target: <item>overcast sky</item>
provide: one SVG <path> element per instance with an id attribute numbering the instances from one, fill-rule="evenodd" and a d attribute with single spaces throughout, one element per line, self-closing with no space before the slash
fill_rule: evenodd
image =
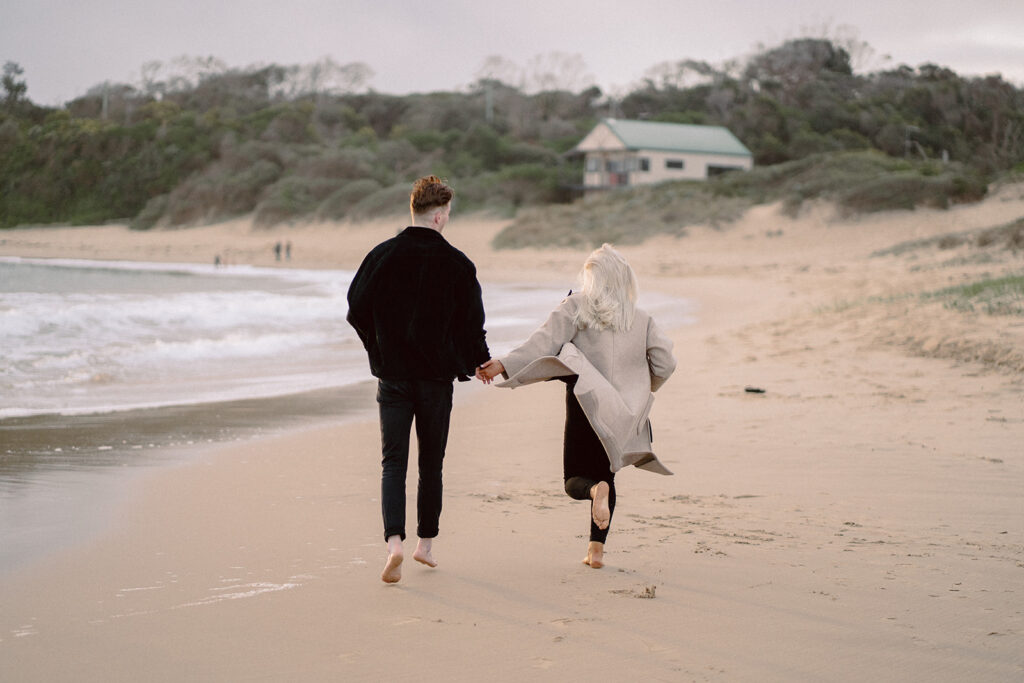
<path id="1" fill-rule="evenodd" d="M 217 57 L 233 68 L 255 64 L 308 64 L 328 55 L 341 64 L 364 61 L 375 73 L 368 83 L 375 91 L 398 94 L 462 88 L 475 81 L 486 58 L 497 54 L 524 68 L 535 55 L 557 52 L 580 56 L 597 85 L 607 92 L 621 91 L 638 82 L 649 68 L 661 62 L 694 59 L 717 63 L 751 54 L 759 45 L 774 46 L 792 37 L 829 32 L 851 34 L 873 47 L 874 59 L 863 65 L 871 71 L 901 64 L 938 63 L 964 75 L 1000 74 L 1020 87 L 1024 84 L 1024 0 L 803 0 L 763 2 L 744 0 L 417 0 L 41 0 L 0 0 L 0 61 L 15 61 L 23 67 L 30 100 L 49 105 L 64 103 L 102 81 L 137 83 L 142 63 L 154 60 L 168 61 L 180 55 Z"/>

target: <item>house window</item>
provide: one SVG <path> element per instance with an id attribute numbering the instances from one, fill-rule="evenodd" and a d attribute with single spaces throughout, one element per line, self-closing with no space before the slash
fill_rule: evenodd
<path id="1" fill-rule="evenodd" d="M 596 157 L 589 157 L 586 161 L 586 170 L 589 172 L 599 172 L 601 169 L 601 160 Z"/>
<path id="2" fill-rule="evenodd" d="M 667 169 L 684 169 L 684 161 L 681 159 L 667 159 L 665 163 Z"/>
<path id="3" fill-rule="evenodd" d="M 710 177 L 724 174 L 729 172 L 743 170 L 743 167 L 733 166 L 709 165 L 707 167 L 707 175 Z"/>
<path id="4" fill-rule="evenodd" d="M 639 160 L 639 171 L 646 172 L 650 171 L 650 158 L 640 157 Z"/>

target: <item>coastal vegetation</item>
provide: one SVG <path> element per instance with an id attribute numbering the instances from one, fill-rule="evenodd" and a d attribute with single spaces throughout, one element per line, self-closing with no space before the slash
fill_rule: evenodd
<path id="1" fill-rule="evenodd" d="M 1010 275 L 1002 277 L 987 278 L 966 284 L 947 288 L 925 295 L 930 299 L 938 299 L 943 301 L 945 307 L 954 310 L 970 312 L 981 312 L 991 315 L 1007 315 L 1024 316 L 1024 275 Z"/>
<path id="2" fill-rule="evenodd" d="M 230 68 L 211 58 L 147 64 L 137 84 L 103 84 L 58 108 L 32 103 L 30 77 L 11 61 L 4 66 L 0 107 L 0 226 L 129 222 L 136 229 L 197 224 L 252 213 L 260 226 L 303 220 L 356 220 L 394 213 L 406 200 L 410 180 L 429 172 L 445 176 L 456 186 L 459 211 L 481 210 L 516 219 L 497 242 L 504 246 L 638 241 L 648 234 L 681 231 L 695 222 L 726 223 L 753 204 L 779 200 L 792 212 L 812 198 L 827 198 L 847 212 L 946 205 L 980 199 L 993 179 L 1024 170 L 1024 91 L 996 76 L 965 77 L 933 64 L 855 73 L 854 44 L 806 37 L 718 66 L 690 61 L 658 65 L 629 92 L 612 98 L 579 78 L 580 64 L 563 58 L 525 84 L 497 68 L 484 68 L 476 82 L 461 91 L 390 95 L 366 88 L 373 71 L 359 63 L 340 65 L 327 58 L 314 65 Z M 675 183 L 618 192 L 575 204 L 581 171 L 579 161 L 565 155 L 601 118 L 610 116 L 728 126 L 753 152 L 757 168 L 751 173 L 725 175 L 707 183 Z"/>
<path id="3" fill-rule="evenodd" d="M 979 200 L 986 195 L 986 180 L 976 168 L 956 162 L 947 163 L 890 157 L 877 150 L 821 152 L 796 160 L 755 168 L 751 172 L 719 175 L 706 182 L 677 182 L 633 188 L 605 194 L 583 202 L 523 210 L 496 238 L 495 246 L 513 248 L 531 245 L 596 246 L 604 242 L 637 243 L 654 234 L 684 234 L 688 225 L 703 224 L 719 227 L 738 218 L 753 205 L 781 201 L 786 212 L 794 216 L 806 200 L 823 199 L 831 201 L 845 214 L 929 206 L 946 208 L 953 203 Z"/>

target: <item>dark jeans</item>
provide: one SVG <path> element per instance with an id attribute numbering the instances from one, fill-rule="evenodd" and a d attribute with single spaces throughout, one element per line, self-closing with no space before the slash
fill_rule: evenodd
<path id="1" fill-rule="evenodd" d="M 452 380 L 389 380 L 379 379 L 377 397 L 379 406 L 382 448 L 382 465 L 381 498 L 385 539 L 395 534 L 405 540 L 406 492 L 406 475 L 408 465 L 411 427 L 414 419 L 418 444 L 417 534 L 420 538 L 433 538 L 437 536 L 442 503 L 442 467 L 448 435 L 453 389 Z"/>
<path id="2" fill-rule="evenodd" d="M 605 450 L 589 422 L 573 392 L 574 382 L 568 382 L 566 397 L 566 416 L 563 449 L 563 467 L 565 490 L 568 495 L 577 500 L 590 500 L 590 489 L 600 481 L 608 482 L 610 488 L 609 507 L 613 515 L 616 501 L 616 492 L 614 482 L 614 474 L 610 470 L 610 464 Z M 591 503 L 590 541 L 605 543 L 610 526 L 600 530 L 593 520 Z"/>

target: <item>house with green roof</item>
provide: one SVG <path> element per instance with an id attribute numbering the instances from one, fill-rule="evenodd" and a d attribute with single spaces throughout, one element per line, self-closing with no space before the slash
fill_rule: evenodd
<path id="1" fill-rule="evenodd" d="M 584 156 L 583 190 L 590 190 L 658 183 L 671 180 L 703 180 L 721 173 L 737 170 L 750 170 L 753 166 L 752 152 L 725 127 L 630 120 L 609 118 L 602 120 L 571 152 Z"/>

